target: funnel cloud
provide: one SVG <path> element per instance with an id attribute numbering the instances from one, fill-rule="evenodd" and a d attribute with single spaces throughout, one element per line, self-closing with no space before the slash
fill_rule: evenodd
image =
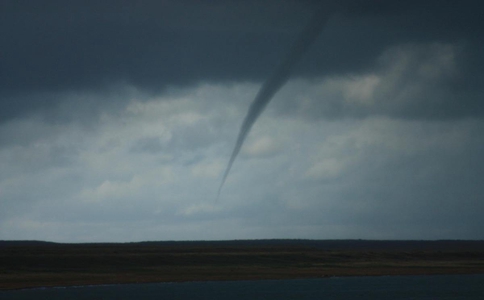
<path id="1" fill-rule="evenodd" d="M 323 9 L 319 9 L 314 15 L 309 23 L 302 32 L 283 61 L 262 86 L 249 108 L 249 109 L 240 129 L 237 139 L 217 194 L 218 198 L 232 166 L 246 138 L 252 127 L 258 118 L 275 94 L 284 84 L 288 79 L 293 69 L 296 64 L 314 41 L 322 30 L 327 19 L 327 15 L 325 14 Z"/>

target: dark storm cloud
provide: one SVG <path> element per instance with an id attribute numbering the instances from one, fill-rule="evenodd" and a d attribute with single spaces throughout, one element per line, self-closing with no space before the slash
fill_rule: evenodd
<path id="1" fill-rule="evenodd" d="M 35 110 L 56 107 L 62 100 L 57 97 L 39 97 L 37 92 L 52 93 L 63 91 L 96 91 L 117 84 L 134 86 L 148 92 L 159 92 L 169 85 L 185 86 L 202 81 L 260 81 L 266 78 L 280 60 L 300 27 L 321 1 L 213 1 L 209 4 L 189 0 L 185 1 L 105 1 L 101 2 L 49 1 L 38 2 L 24 1 L 2 1 L 0 12 L 0 101 L 1 121 Z M 466 43 L 469 49 L 462 61 L 462 89 L 474 88 L 482 83 L 482 71 L 476 66 L 483 61 L 481 51 L 473 50 L 482 48 L 480 5 L 479 1 L 410 1 L 400 2 L 356 1 L 326 1 L 323 5 L 333 17 L 327 29 L 296 72 L 298 76 L 320 76 L 363 72 L 374 67 L 375 61 L 387 47 L 405 43 L 435 42 Z"/>
<path id="2" fill-rule="evenodd" d="M 23 6 L 21 1 L 3 1 L 0 14 L 1 76 L 0 88 L 2 119 L 41 107 L 52 106 L 60 101 L 54 97 L 36 97 L 38 92 L 48 93 L 70 90 L 99 90 L 113 84 L 128 84 L 152 91 L 158 91 L 169 85 L 186 85 L 202 80 L 231 80 L 261 78 L 272 68 L 270 58 L 280 52 L 278 46 L 284 45 L 286 32 L 256 31 L 260 19 L 274 20 L 274 16 L 266 15 L 267 9 L 255 14 L 255 19 L 244 24 L 244 20 L 254 16 L 253 11 L 239 13 L 236 8 L 245 6 L 235 2 L 226 6 L 215 1 L 210 5 L 201 5 L 191 1 L 167 1 L 150 1 L 137 5 L 130 2 L 109 1 L 98 4 L 94 2 L 81 5 L 77 2 L 46 2 Z"/>

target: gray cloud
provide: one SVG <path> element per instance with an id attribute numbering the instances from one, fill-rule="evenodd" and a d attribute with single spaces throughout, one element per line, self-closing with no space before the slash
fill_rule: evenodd
<path id="1" fill-rule="evenodd" d="M 397 118 L 416 119 L 455 119 L 471 117 L 481 118 L 484 111 L 484 107 L 479 100 L 483 92 L 482 87 L 474 83 L 474 79 L 467 81 L 468 71 L 462 65 L 462 61 L 468 52 L 473 51 L 467 45 L 455 44 L 427 43 L 418 44 L 404 44 L 389 48 L 381 53 L 373 69 L 358 74 L 327 77 L 309 80 L 294 80 L 286 88 L 274 105 L 276 110 L 285 115 L 296 115 L 314 118 L 338 119 L 343 118 L 361 118 L 373 115 L 385 115 Z"/>
<path id="2" fill-rule="evenodd" d="M 186 86 L 202 81 L 260 81 L 266 78 L 281 59 L 300 27 L 319 3 L 311 1 L 256 1 L 250 5 L 236 1 L 216 1 L 209 5 L 188 1 L 149 1 L 138 4 L 125 2 L 122 6 L 105 1 L 101 4 L 93 2 L 80 5 L 72 2 L 52 1 L 34 5 L 15 1 L 3 1 L 1 11 L 0 41 L 2 45 L 0 94 L 1 118 L 8 119 L 25 113 L 58 105 L 62 100 L 54 95 L 60 91 L 99 91 L 114 85 L 130 85 L 149 92 L 162 92 L 170 85 Z M 482 44 L 482 37 L 479 31 L 483 22 L 478 14 L 480 4 L 476 1 L 437 1 L 394 3 L 379 1 L 326 1 L 323 5 L 332 17 L 325 32 L 296 71 L 297 76 L 329 76 L 363 72 L 374 67 L 377 59 L 388 47 L 406 43 L 468 43 L 470 49 L 479 49 Z M 467 66 L 461 76 L 466 88 L 479 86 L 482 82 L 482 71 L 476 67 L 483 58 L 478 50 L 463 56 L 463 64 Z M 38 92 L 49 93 L 55 96 L 39 96 Z"/>

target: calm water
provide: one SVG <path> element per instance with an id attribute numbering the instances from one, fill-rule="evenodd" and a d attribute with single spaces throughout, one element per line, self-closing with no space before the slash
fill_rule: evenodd
<path id="1" fill-rule="evenodd" d="M 266 281 L 201 282 L 175 283 L 140 284 L 57 288 L 50 288 L 0 292 L 0 299 L 108 299 L 232 299 L 366 299 L 484 299 L 484 275 L 447 275 L 443 276 L 404 276 L 313 279 Z"/>

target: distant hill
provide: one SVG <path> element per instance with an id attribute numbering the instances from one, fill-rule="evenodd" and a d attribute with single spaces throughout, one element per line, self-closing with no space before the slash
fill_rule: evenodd
<path id="1" fill-rule="evenodd" d="M 7 246 L 31 246 L 48 245 L 52 245 L 57 243 L 45 241 L 27 240 L 12 240 L 14 241 L 8 240 L 0 240 L 0 247 Z"/>
<path id="2" fill-rule="evenodd" d="M 15 241 L 0 240 L 0 247 L 11 246 L 51 246 L 55 245 L 62 246 L 69 245 L 73 246 L 92 245 L 147 246 L 181 247 L 224 247 L 230 248 L 237 247 L 283 247 L 312 248 L 322 250 L 398 250 L 402 251 L 419 250 L 484 250 L 484 240 L 435 240 L 431 241 L 425 240 L 318 240 L 296 239 L 263 239 L 259 240 L 237 240 L 215 241 L 151 241 L 120 243 L 59 243 L 44 241 L 27 240 Z"/>

